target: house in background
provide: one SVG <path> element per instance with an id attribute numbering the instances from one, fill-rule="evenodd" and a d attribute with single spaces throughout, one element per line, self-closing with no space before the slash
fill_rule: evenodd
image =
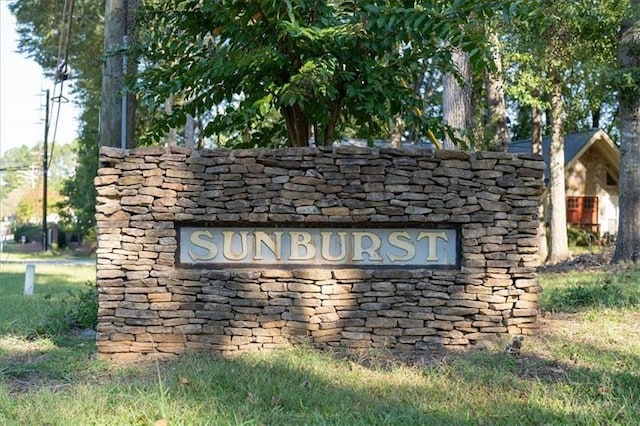
<path id="1" fill-rule="evenodd" d="M 610 137 L 602 129 L 593 129 L 587 132 L 576 133 L 565 136 L 564 152 L 565 156 L 565 178 L 567 221 L 570 226 L 587 230 L 601 237 L 606 234 L 616 235 L 618 227 L 618 211 L 619 207 L 618 186 L 620 167 L 620 150 Z M 512 142 L 509 146 L 509 152 L 516 153 L 531 152 L 531 140 Z M 543 155 L 547 168 L 545 172 L 545 183 L 549 176 L 549 157 L 550 137 L 545 137 L 542 142 Z"/>

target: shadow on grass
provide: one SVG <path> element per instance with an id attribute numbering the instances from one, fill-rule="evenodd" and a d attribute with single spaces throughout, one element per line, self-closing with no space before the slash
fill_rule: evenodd
<path id="1" fill-rule="evenodd" d="M 37 392 L 44 389 L 55 390 L 64 386 L 70 386 L 85 381 L 88 374 L 93 374 L 100 365 L 92 360 L 96 351 L 94 340 L 75 332 L 63 336 L 28 338 L 7 334 L 0 336 L 0 383 L 6 382 L 12 394 L 22 394 L 30 392 Z"/>
<path id="2" fill-rule="evenodd" d="M 92 385 L 96 394 L 115 391 L 114 416 L 120 409 L 118 401 L 137 401 L 136 406 L 128 408 L 138 417 L 128 419 L 143 424 L 152 424 L 159 419 L 180 423 L 180 419 L 199 419 L 202 424 L 437 424 L 640 424 L 640 413 L 635 405 L 640 399 L 639 355 L 613 349 L 604 349 L 580 342 L 571 344 L 569 351 L 598 360 L 624 360 L 617 368 L 607 368 L 606 363 L 590 369 L 565 354 L 524 353 L 518 357 L 490 350 L 461 352 L 415 353 L 375 350 L 351 352 L 314 351 L 310 347 L 226 357 L 208 354 L 184 354 L 169 362 L 137 364 L 120 369 L 92 360 L 93 343 L 68 336 L 42 352 L 29 354 L 0 352 L 0 382 L 8 383 L 11 393 L 36 395 L 43 387 L 59 387 L 72 394 L 75 387 Z M 566 349 L 571 342 L 551 337 L 548 342 L 556 351 Z M 108 423 L 123 418 L 107 416 L 102 421 Z M 90 403 L 83 410 L 92 410 Z"/>

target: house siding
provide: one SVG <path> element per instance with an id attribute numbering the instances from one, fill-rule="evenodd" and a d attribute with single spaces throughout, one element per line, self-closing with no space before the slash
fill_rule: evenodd
<path id="1" fill-rule="evenodd" d="M 605 157 L 600 149 L 595 145 L 589 148 L 572 166 L 567 168 L 566 175 L 566 197 L 591 196 L 598 196 L 598 216 L 599 232 L 601 236 L 606 233 L 615 234 L 617 230 L 618 204 L 618 192 L 617 185 L 607 185 L 607 174 L 613 175 L 617 178 L 614 165 L 604 159 Z"/>

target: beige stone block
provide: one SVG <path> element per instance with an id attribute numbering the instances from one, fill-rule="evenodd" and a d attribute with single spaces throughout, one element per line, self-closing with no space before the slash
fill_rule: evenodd
<path id="1" fill-rule="evenodd" d="M 515 317 L 534 317 L 538 315 L 538 310 L 536 309 L 513 309 L 512 314 Z"/>
<path id="2" fill-rule="evenodd" d="M 539 305 L 537 301 L 532 301 L 520 300 L 515 303 L 515 308 L 518 309 L 532 309 L 536 310 L 538 309 Z"/>
<path id="3" fill-rule="evenodd" d="M 147 297 L 149 302 L 159 303 L 162 302 L 170 302 L 172 297 L 172 294 L 168 292 L 164 292 L 160 293 L 150 293 L 145 296 Z"/>
<path id="4" fill-rule="evenodd" d="M 103 341 L 97 341 L 96 343 L 97 349 L 99 353 L 108 354 L 116 353 L 129 352 L 131 348 L 131 342 L 123 341 L 116 341 L 107 340 Z"/>
<path id="5" fill-rule="evenodd" d="M 321 291 L 321 287 L 317 285 L 309 284 L 297 283 L 293 282 L 295 283 L 288 283 L 288 290 L 292 292 L 307 293 L 320 293 Z"/>

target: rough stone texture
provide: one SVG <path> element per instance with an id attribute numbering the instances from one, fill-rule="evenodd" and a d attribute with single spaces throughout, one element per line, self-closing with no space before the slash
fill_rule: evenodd
<path id="1" fill-rule="evenodd" d="M 228 352 L 276 348 L 303 342 L 317 346 L 372 347 L 427 350 L 442 345 L 466 346 L 504 333 L 533 334 L 537 327 L 539 285 L 536 278 L 538 209 L 542 188 L 542 174 L 530 172 L 544 169 L 541 156 L 525 154 L 479 153 L 342 146 L 331 148 L 306 148 L 271 150 L 191 150 L 183 148 L 142 148 L 124 151 L 113 148 L 100 149 L 101 168 L 95 181 L 97 192 L 99 318 L 97 344 L 100 357 L 115 360 L 130 360 L 145 356 L 165 358 L 189 350 Z M 328 227 L 355 226 L 366 228 L 369 221 L 395 227 L 446 224 L 460 228 L 460 266 L 452 269 L 296 269 L 274 268 L 218 270 L 177 267 L 177 222 L 219 225 L 323 224 Z"/>

